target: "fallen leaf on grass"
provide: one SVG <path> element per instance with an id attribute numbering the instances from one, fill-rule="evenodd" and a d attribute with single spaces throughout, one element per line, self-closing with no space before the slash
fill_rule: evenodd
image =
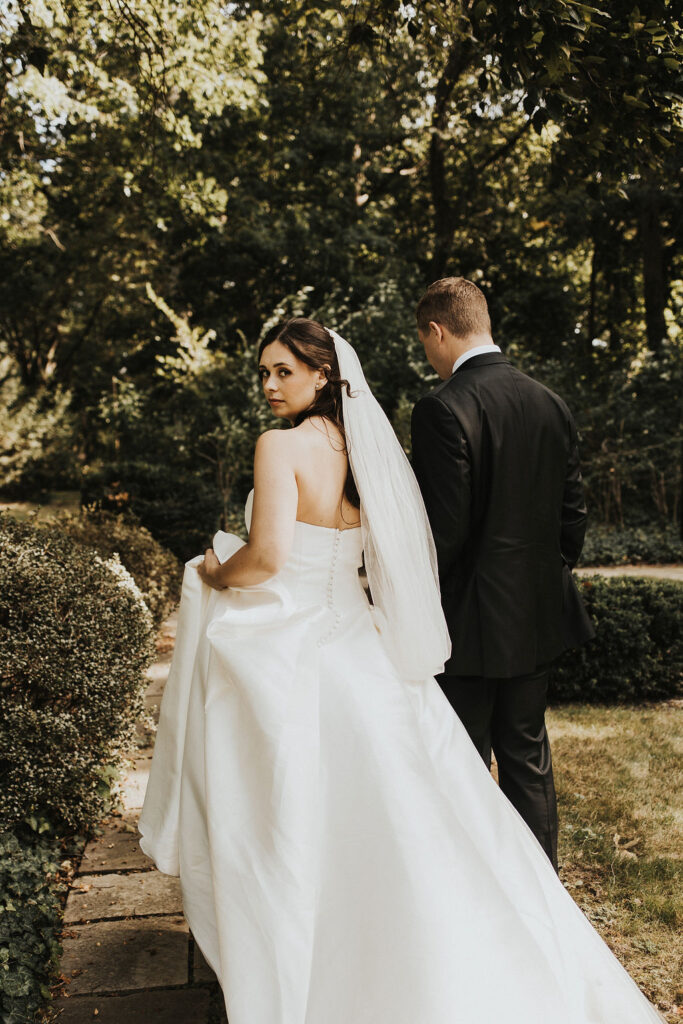
<path id="1" fill-rule="evenodd" d="M 613 841 L 617 857 L 624 860 L 637 860 L 637 854 L 631 849 L 641 842 L 640 836 L 626 842 L 622 842 L 623 838 L 616 832 L 613 837 Z"/>

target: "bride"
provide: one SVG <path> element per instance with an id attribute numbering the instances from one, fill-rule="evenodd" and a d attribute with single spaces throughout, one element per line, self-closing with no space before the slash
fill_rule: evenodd
<path id="1" fill-rule="evenodd" d="M 201 950 L 221 982 L 230 1024 L 579 1024 L 653 1024 L 660 1019 L 564 889 L 540 845 L 492 779 L 434 677 L 449 654 L 449 641 L 440 605 L 434 548 L 419 490 L 399 443 L 368 387 L 352 346 L 314 321 L 299 318 L 271 331 L 259 349 L 259 374 L 272 411 L 294 429 L 266 431 L 255 446 L 254 488 L 246 509 L 249 542 L 218 532 L 212 550 L 186 564 L 174 657 L 162 704 L 155 753 L 140 823 L 141 846 L 163 872 L 180 876 L 185 916 Z M 370 605 L 358 574 L 364 558 L 372 597 Z"/>

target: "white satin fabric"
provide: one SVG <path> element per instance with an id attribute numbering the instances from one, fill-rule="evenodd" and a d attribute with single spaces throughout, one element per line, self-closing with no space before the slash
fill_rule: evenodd
<path id="1" fill-rule="evenodd" d="M 380 641 L 358 573 L 362 552 L 361 529 L 342 531 L 297 523 L 293 551 L 281 573 L 260 586 L 216 592 L 199 581 L 196 558 L 186 565 L 174 658 L 163 700 L 151 775 L 140 822 L 141 846 L 163 872 L 180 876 L 186 917 L 197 942 L 221 982 L 230 1024 L 544 1024 L 655 1024 L 659 1017 L 564 890 L 536 840 L 492 780 L 435 680 L 409 684 L 398 677 Z M 221 533 L 214 542 L 222 562 L 243 542 Z"/>

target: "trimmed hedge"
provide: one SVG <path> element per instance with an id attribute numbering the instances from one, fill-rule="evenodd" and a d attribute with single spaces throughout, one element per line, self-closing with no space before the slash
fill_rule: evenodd
<path id="1" fill-rule="evenodd" d="M 50 523 L 50 530 L 53 526 L 79 543 L 94 549 L 105 559 L 118 555 L 121 562 L 134 579 L 151 613 L 156 626 L 160 625 L 179 601 L 182 576 L 182 568 L 177 558 L 154 539 L 150 532 L 129 515 L 108 512 L 91 505 L 78 513 L 66 512 L 58 513 Z"/>
<path id="2" fill-rule="evenodd" d="M 683 606 L 683 585 L 674 581 L 659 581 L 642 578 L 622 577 L 606 578 L 598 575 L 576 579 L 596 629 L 596 638 L 580 649 L 566 652 L 553 669 L 548 699 L 555 702 L 580 701 L 591 703 L 655 701 L 680 697 L 683 693 L 683 627 L 681 623 L 681 610 Z"/>
<path id="3" fill-rule="evenodd" d="M 667 529 L 655 528 L 629 528 L 619 529 L 602 526 L 589 527 L 586 537 L 579 564 L 583 566 L 600 566 L 624 564 L 662 564 L 683 562 L 683 541 L 677 531 L 672 528 Z"/>
<path id="4" fill-rule="evenodd" d="M 39 529 L 0 514 L 0 777 L 0 823 L 6 827 L 36 817 L 51 821 L 59 832 L 74 832 L 98 819 L 109 795 L 109 767 L 132 741 L 135 723 L 143 711 L 144 671 L 154 656 L 153 620 L 133 579 L 117 559 L 103 560 L 97 553 L 52 530 Z"/>

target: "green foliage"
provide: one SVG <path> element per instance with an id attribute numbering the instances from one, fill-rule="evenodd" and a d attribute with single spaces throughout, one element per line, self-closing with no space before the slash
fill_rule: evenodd
<path id="1" fill-rule="evenodd" d="M 60 829 L 76 830 L 96 819 L 109 796 L 109 784 L 102 771 L 131 743 L 135 722 L 143 710 L 144 671 L 154 655 L 152 618 L 133 579 L 116 558 L 107 560 L 56 531 L 37 529 L 3 514 L 0 518 L 0 766 L 4 784 L 0 796 L 0 822 L 6 825 L 43 817 Z"/>
<path id="2" fill-rule="evenodd" d="M 214 482 L 178 456 L 178 451 L 165 439 L 169 447 L 159 446 L 156 451 L 167 453 L 167 461 L 149 462 L 142 458 L 116 462 L 104 462 L 98 467 L 90 468 L 83 480 L 82 497 L 87 504 L 94 503 L 108 511 L 122 510 L 132 513 L 157 541 L 182 561 L 202 553 L 218 526 L 221 495 Z"/>
<path id="3" fill-rule="evenodd" d="M 78 471 L 74 463 L 74 447 L 77 431 L 74 413 L 71 409 L 71 393 L 58 388 L 51 391 L 41 388 L 33 394 L 18 385 L 16 379 L 10 376 L 0 388 L 0 486 L 5 497 L 34 497 L 49 489 L 68 489 L 78 484 Z M 7 372 L 8 366 L 6 361 L 3 369 Z"/>
<path id="4" fill-rule="evenodd" d="M 23 383 L 31 386 L 72 377 L 74 365 L 86 370 L 81 382 L 85 391 L 105 387 L 127 349 L 135 349 L 145 303 L 142 287 L 147 271 L 173 251 L 175 233 L 205 217 L 209 225 L 224 218 L 225 190 L 201 159 L 202 134 L 211 119 L 244 113 L 257 102 L 259 74 L 258 18 L 233 16 L 216 0 L 180 5 L 168 0 L 110 7 L 85 1 L 39 0 L 32 4 L 7 0 L 0 25 L 0 40 L 5 58 L 0 69 L 0 285 L 0 334 L 17 364 Z"/>
<path id="5" fill-rule="evenodd" d="M 61 952 L 59 937 L 61 926 L 61 896 L 66 887 L 58 877 L 62 846 L 58 841 L 35 834 L 31 837 L 22 830 L 19 834 L 9 831 L 0 834 L 0 1006 L 4 1024 L 27 1024 L 35 1019 L 36 1012 L 49 997 L 49 986 Z"/>
<path id="6" fill-rule="evenodd" d="M 552 0 L 542 5 L 521 5 L 511 0 L 481 0 L 469 5 L 429 2 L 406 6 L 399 1 L 370 0 L 364 4 L 364 38 L 373 43 L 379 32 L 394 33 L 397 21 L 405 20 L 414 39 L 436 35 L 443 46 L 458 44 L 478 58 L 486 52 L 500 68 L 505 88 L 525 90 L 524 110 L 539 131 L 550 118 L 566 117 L 588 153 L 603 151 L 606 127 L 615 132 L 621 147 L 632 160 L 651 164 L 681 137 L 676 98 L 680 96 L 681 53 L 680 42 L 680 12 L 665 0 L 643 0 L 639 3 L 612 5 L 609 9 L 587 3 Z M 490 88 L 490 69 L 479 65 L 479 85 L 483 92 Z"/>
<path id="7" fill-rule="evenodd" d="M 81 514 L 62 514 L 37 527 L 0 515 L 0 771 L 3 781 L 0 805 L 0 1001 L 3 1023 L 28 1024 L 47 1000 L 60 953 L 61 905 L 64 889 L 64 857 L 83 846 L 75 830 L 87 830 L 111 803 L 111 786 L 118 773 L 118 754 L 129 746 L 142 705 L 145 682 L 143 672 L 153 653 L 151 617 L 139 590 L 117 555 L 137 577 L 156 617 L 162 617 L 177 585 L 178 565 L 144 530 L 118 516 L 87 509 Z"/>
<path id="8" fill-rule="evenodd" d="M 240 337 L 231 353 L 212 346 L 215 332 L 189 326 L 190 314 L 179 315 L 149 287 L 148 296 L 175 328 L 166 354 L 157 354 L 155 379 L 145 394 L 128 384 L 117 391 L 115 399 L 100 405 L 101 454 L 84 469 L 82 492 L 85 502 L 97 502 L 107 508 L 130 509 L 160 542 L 184 561 L 199 553 L 209 544 L 215 529 L 226 527 L 234 506 L 243 501 L 250 486 L 254 444 L 270 418 L 259 389 L 254 350 Z"/>
<path id="9" fill-rule="evenodd" d="M 414 331 L 414 305 L 427 282 L 446 273 L 463 274 L 480 284 L 490 300 L 496 340 L 565 395 L 579 420 L 591 511 L 601 521 L 629 525 L 680 520 L 680 324 L 683 307 L 680 254 L 680 12 L 663 0 L 605 10 L 564 0 L 533 6 L 500 2 L 399 4 L 398 0 L 242 3 L 142 1 L 136 6 L 10 0 L 0 34 L 7 58 L 0 70 L 0 373 L 9 397 L 0 462 L 6 493 L 27 498 L 43 487 L 82 485 L 84 499 L 133 512 L 182 559 L 198 553 L 246 495 L 254 439 L 268 421 L 254 373 L 254 344 L 267 321 L 294 311 L 323 318 L 356 344 L 380 400 L 406 440 L 406 408 L 432 381 Z"/>
<path id="10" fill-rule="evenodd" d="M 165 411 L 175 424 L 175 435 L 185 449 L 203 461 L 210 469 L 221 496 L 221 522 L 225 522 L 230 504 L 235 498 L 234 489 L 242 480 L 250 478 L 255 441 L 270 419 L 261 393 L 256 370 L 256 350 L 247 343 L 243 334 L 239 334 L 230 351 L 210 347 L 216 332 L 189 327 L 189 315 L 181 318 L 149 287 L 148 292 L 155 305 L 162 310 L 175 329 L 172 340 L 177 347 L 173 355 L 157 355 L 157 376 L 160 381 L 160 392 L 166 396 Z"/>
<path id="11" fill-rule="evenodd" d="M 683 363 L 680 340 L 665 343 L 656 356 L 646 351 L 626 358 L 616 358 L 608 352 L 597 352 L 582 373 L 578 371 L 567 345 L 565 359 L 530 359 L 514 346 L 511 354 L 523 369 L 561 394 L 574 411 L 579 429 L 581 462 L 590 516 L 597 523 L 651 530 L 671 530 L 680 519 L 680 506 L 683 440 L 682 407 L 676 399 L 683 389 Z"/>
<path id="12" fill-rule="evenodd" d="M 658 358 L 637 357 L 632 361 L 615 369 L 593 388 L 593 401 L 581 406 L 580 425 L 588 499 L 596 506 L 597 518 L 601 521 L 632 525 L 640 517 L 645 521 L 653 519 L 663 526 L 675 522 L 681 493 L 681 452 L 683 448 L 683 422 L 681 405 L 673 399 L 683 391 L 683 362 L 680 345 L 666 345 Z"/>
<path id="13" fill-rule="evenodd" d="M 78 513 L 63 512 L 56 515 L 49 527 L 96 551 L 105 561 L 117 555 L 121 563 L 133 578 L 151 614 L 155 626 L 159 626 L 175 606 L 180 596 L 181 573 L 178 561 L 174 555 L 162 547 L 145 527 L 121 513 L 113 514 L 92 506 L 83 509 Z"/>
<path id="14" fill-rule="evenodd" d="M 550 690 L 550 701 L 631 702 L 676 698 L 682 696 L 683 666 L 683 626 L 680 615 L 683 588 L 677 582 L 627 578 L 608 579 L 592 576 L 579 579 L 580 590 L 596 629 L 596 638 L 578 650 L 566 652 L 554 668 Z"/>
<path id="15" fill-rule="evenodd" d="M 654 564 L 683 563 L 683 542 L 678 532 L 674 529 L 638 528 L 617 529 L 608 527 L 591 526 L 587 533 L 579 564 L 586 566 L 600 566 L 626 564 Z"/>
<path id="16" fill-rule="evenodd" d="M 429 374 L 429 369 L 424 360 L 424 352 L 417 336 L 412 298 L 407 289 L 397 279 L 389 278 L 377 282 L 361 308 L 357 308 L 351 293 L 343 297 L 331 296 L 325 300 L 324 305 L 308 314 L 334 327 L 354 345 L 362 361 L 364 372 L 375 394 L 390 418 L 394 419 L 399 408 L 409 400 L 413 402 L 424 392 L 426 375 L 437 381 L 436 374 Z"/>

